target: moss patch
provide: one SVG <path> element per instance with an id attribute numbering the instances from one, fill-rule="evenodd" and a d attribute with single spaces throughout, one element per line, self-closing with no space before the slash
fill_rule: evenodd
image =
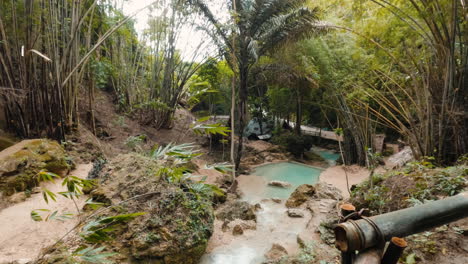
<path id="1" fill-rule="evenodd" d="M 7 195 L 11 195 L 15 192 L 29 189 L 37 185 L 36 174 L 42 170 L 46 170 L 64 176 L 74 167 L 73 163 L 67 156 L 61 145 L 54 141 L 43 139 L 35 139 L 33 140 L 26 140 L 0 152 L 0 190 Z"/>

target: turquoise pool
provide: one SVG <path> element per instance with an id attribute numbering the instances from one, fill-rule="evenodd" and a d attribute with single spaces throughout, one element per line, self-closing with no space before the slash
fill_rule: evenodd
<path id="1" fill-rule="evenodd" d="M 258 191 L 264 193 L 257 193 L 257 195 L 267 198 L 274 198 L 287 199 L 294 190 L 301 184 L 314 184 L 318 182 L 320 174 L 322 170 L 308 166 L 289 162 L 280 162 L 282 163 L 277 163 L 265 165 L 258 167 L 253 171 L 252 175 L 263 177 L 268 182 L 276 180 L 290 183 L 292 187 L 284 188 L 268 186 L 265 188 L 259 188 Z"/>

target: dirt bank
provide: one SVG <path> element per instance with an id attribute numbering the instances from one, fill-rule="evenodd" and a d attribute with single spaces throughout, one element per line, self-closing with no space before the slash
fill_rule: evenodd
<path id="1" fill-rule="evenodd" d="M 32 210 L 37 209 L 42 209 L 59 210 L 62 212 L 71 212 L 75 213 L 76 211 L 73 201 L 60 196 L 57 197 L 57 202 L 51 202 L 48 204 L 45 202 L 41 193 L 34 194 L 25 201 L 4 209 L 0 213 L 0 263 L 5 264 L 13 261 L 34 259 L 39 253 L 41 249 L 52 244 L 78 223 L 78 218 L 71 219 L 63 222 L 58 221 L 42 222 L 34 222 L 30 216 Z M 76 170 L 72 171 L 71 174 L 78 177 L 85 178 L 92 167 L 92 164 L 83 164 L 77 166 Z M 51 183 L 43 186 L 55 193 L 66 190 L 61 184 L 63 180 L 58 180 L 55 184 Z M 85 197 L 81 197 L 77 203 L 80 208 L 84 205 Z"/>

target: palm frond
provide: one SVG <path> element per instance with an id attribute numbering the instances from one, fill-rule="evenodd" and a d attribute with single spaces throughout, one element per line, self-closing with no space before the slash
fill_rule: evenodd
<path id="1" fill-rule="evenodd" d="M 294 10 L 303 6 L 307 1 L 305 0 L 256 0 L 250 18 L 250 35 L 257 35 L 258 30 L 262 27 L 267 24 L 270 18 L 284 14 L 289 13 Z"/>
<path id="2" fill-rule="evenodd" d="M 202 155 L 195 149 L 195 145 L 191 143 L 187 143 L 178 145 L 174 145 L 173 143 L 169 143 L 168 145 L 164 146 L 155 146 L 151 152 L 149 156 L 155 159 L 166 159 L 169 157 L 174 157 L 180 159 L 190 159 L 197 156 Z"/>
<path id="3" fill-rule="evenodd" d="M 279 46 L 306 38 L 323 31 L 324 27 L 318 27 L 317 24 L 318 16 L 317 18 L 318 9 L 300 8 L 288 14 L 279 16 L 272 17 L 259 32 L 257 39 L 263 44 L 259 52 L 260 55 Z"/>

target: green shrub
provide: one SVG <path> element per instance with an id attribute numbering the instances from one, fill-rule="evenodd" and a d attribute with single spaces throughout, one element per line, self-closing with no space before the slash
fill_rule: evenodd
<path id="1" fill-rule="evenodd" d="M 284 133 L 286 134 L 279 135 L 274 137 L 272 141 L 275 144 L 279 145 L 289 152 L 290 152 L 296 157 L 301 157 L 304 152 L 308 150 L 312 147 L 314 141 L 314 137 L 308 136 L 298 135 L 290 133 Z"/>

